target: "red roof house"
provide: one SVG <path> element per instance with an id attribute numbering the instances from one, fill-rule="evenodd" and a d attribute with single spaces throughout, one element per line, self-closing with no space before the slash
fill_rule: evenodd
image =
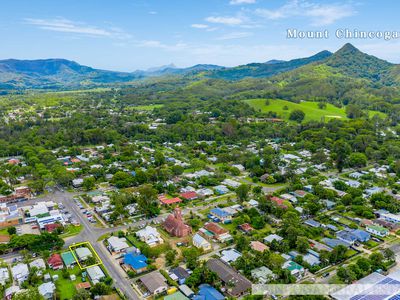
<path id="1" fill-rule="evenodd" d="M 60 254 L 55 253 L 51 255 L 47 262 L 48 262 L 48 264 L 53 270 L 62 269 L 63 267 L 63 262 Z"/>
<path id="2" fill-rule="evenodd" d="M 181 193 L 180 196 L 186 200 L 194 200 L 198 198 L 198 194 L 196 192 L 192 191 L 187 191 L 189 192 Z"/>
<path id="3" fill-rule="evenodd" d="M 216 236 L 218 236 L 224 234 L 228 232 L 227 230 L 221 227 L 217 224 L 213 222 L 209 222 L 204 225 L 204 228 Z"/>
<path id="4" fill-rule="evenodd" d="M 168 198 L 164 195 L 160 195 L 158 198 L 162 204 L 166 205 L 170 205 L 175 203 L 179 203 L 183 200 L 177 197 L 173 198 Z"/>
<path id="5" fill-rule="evenodd" d="M 51 224 L 45 224 L 44 226 L 44 230 L 50 233 L 54 232 L 55 229 L 61 227 L 61 224 L 55 223 Z"/>
<path id="6" fill-rule="evenodd" d="M 184 223 L 183 219 L 182 218 L 181 211 L 179 208 L 175 208 L 174 213 L 169 215 L 165 221 L 163 225 L 165 230 L 170 234 L 173 236 L 182 237 L 188 236 L 191 232 L 191 227 Z"/>
<path id="7" fill-rule="evenodd" d="M 285 209 L 288 207 L 284 204 L 284 199 L 278 198 L 280 197 L 273 196 L 269 198 L 271 199 L 270 200 L 276 204 L 278 206 Z"/>
<path id="8" fill-rule="evenodd" d="M 248 223 L 245 223 L 240 225 L 237 227 L 241 230 L 246 233 L 250 233 L 250 232 L 255 229 Z"/>

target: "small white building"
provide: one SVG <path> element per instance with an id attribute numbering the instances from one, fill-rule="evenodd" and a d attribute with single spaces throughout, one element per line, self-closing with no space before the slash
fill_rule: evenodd
<path id="1" fill-rule="evenodd" d="M 56 288 L 53 282 L 48 282 L 41 284 L 38 288 L 39 293 L 46 299 L 53 299 L 54 293 L 56 289 Z"/>
<path id="2" fill-rule="evenodd" d="M 88 275 L 93 284 L 99 283 L 101 279 L 105 277 L 105 275 L 101 268 L 98 266 L 93 266 L 86 269 Z"/>
<path id="3" fill-rule="evenodd" d="M 163 240 L 160 235 L 156 228 L 150 226 L 146 226 L 145 228 L 136 232 L 136 234 L 140 240 L 144 242 L 151 247 L 158 245 L 163 243 Z"/>
<path id="4" fill-rule="evenodd" d="M 30 264 L 29 262 L 29 267 L 31 268 L 35 267 L 39 270 L 44 270 L 46 269 L 46 265 L 43 259 L 41 258 L 37 258 L 37 259 L 33 261 Z"/>
<path id="5" fill-rule="evenodd" d="M 10 276 L 9 277 L 9 273 L 8 268 L 4 267 L 5 268 L 0 268 L 0 284 L 5 285 L 7 281 L 8 281 Z"/>
<path id="6" fill-rule="evenodd" d="M 111 236 L 113 237 L 108 238 L 108 248 L 111 252 L 120 253 L 125 251 L 129 246 L 126 241 L 126 238 L 120 238 L 115 236 Z"/>
<path id="7" fill-rule="evenodd" d="M 212 249 L 212 247 L 210 243 L 207 240 L 197 233 L 193 236 L 193 245 L 198 248 L 201 249 L 205 250 L 203 251 L 208 251 Z"/>
<path id="8" fill-rule="evenodd" d="M 94 256 L 93 255 L 93 253 L 86 247 L 80 247 L 75 249 L 75 252 L 77 256 L 80 261 L 84 261 L 90 257 Z"/>
<path id="9" fill-rule="evenodd" d="M 28 278 L 29 274 L 28 264 L 21 263 L 12 267 L 11 271 L 14 281 L 15 281 L 20 285 Z"/>

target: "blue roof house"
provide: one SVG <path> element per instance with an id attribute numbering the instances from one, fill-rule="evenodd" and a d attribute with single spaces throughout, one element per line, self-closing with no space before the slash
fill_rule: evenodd
<path id="1" fill-rule="evenodd" d="M 203 284 L 199 286 L 199 291 L 197 295 L 195 296 L 194 296 L 193 300 L 224 300 L 225 298 L 220 292 L 211 286 L 207 284 Z"/>
<path id="2" fill-rule="evenodd" d="M 231 214 L 224 210 L 220 208 L 215 208 L 210 211 L 210 215 L 218 219 L 222 222 L 224 223 L 231 222 L 232 218 L 232 214 Z"/>
<path id="3" fill-rule="evenodd" d="M 132 253 L 128 253 L 124 255 L 123 263 L 131 268 L 134 272 L 139 273 L 143 272 L 143 271 L 147 270 L 147 266 L 148 266 L 147 262 L 147 258 L 145 255 L 141 254 Z"/>
<path id="4" fill-rule="evenodd" d="M 356 237 L 359 242 L 367 242 L 371 237 L 369 233 L 363 230 L 357 229 L 356 229 L 352 231 L 352 234 Z"/>

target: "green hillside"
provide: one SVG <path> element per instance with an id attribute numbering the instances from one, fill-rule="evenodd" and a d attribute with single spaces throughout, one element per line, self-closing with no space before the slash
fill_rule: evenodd
<path id="1" fill-rule="evenodd" d="M 339 108 L 331 104 L 327 104 L 325 109 L 320 109 L 318 106 L 318 102 L 302 101 L 304 102 L 296 103 L 284 100 L 274 99 L 269 100 L 270 105 L 267 105 L 265 99 L 251 99 L 244 101 L 257 111 L 265 113 L 272 112 L 276 113 L 280 118 L 287 120 L 289 119 L 289 116 L 292 111 L 297 109 L 302 110 L 305 114 L 305 121 L 315 120 L 318 121 L 323 120 L 328 121 L 331 119 L 341 119 L 343 120 L 348 119 L 346 115 L 345 108 Z M 369 111 L 369 116 L 371 117 L 376 114 L 383 118 L 387 116 L 381 112 L 373 111 Z"/>

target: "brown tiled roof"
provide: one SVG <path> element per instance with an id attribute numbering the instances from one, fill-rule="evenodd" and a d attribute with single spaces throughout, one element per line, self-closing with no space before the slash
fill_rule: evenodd
<path id="1" fill-rule="evenodd" d="M 213 222 L 209 222 L 204 225 L 204 228 L 211 232 L 215 235 L 220 235 L 228 232 L 227 230 L 221 227 L 217 224 Z"/>

